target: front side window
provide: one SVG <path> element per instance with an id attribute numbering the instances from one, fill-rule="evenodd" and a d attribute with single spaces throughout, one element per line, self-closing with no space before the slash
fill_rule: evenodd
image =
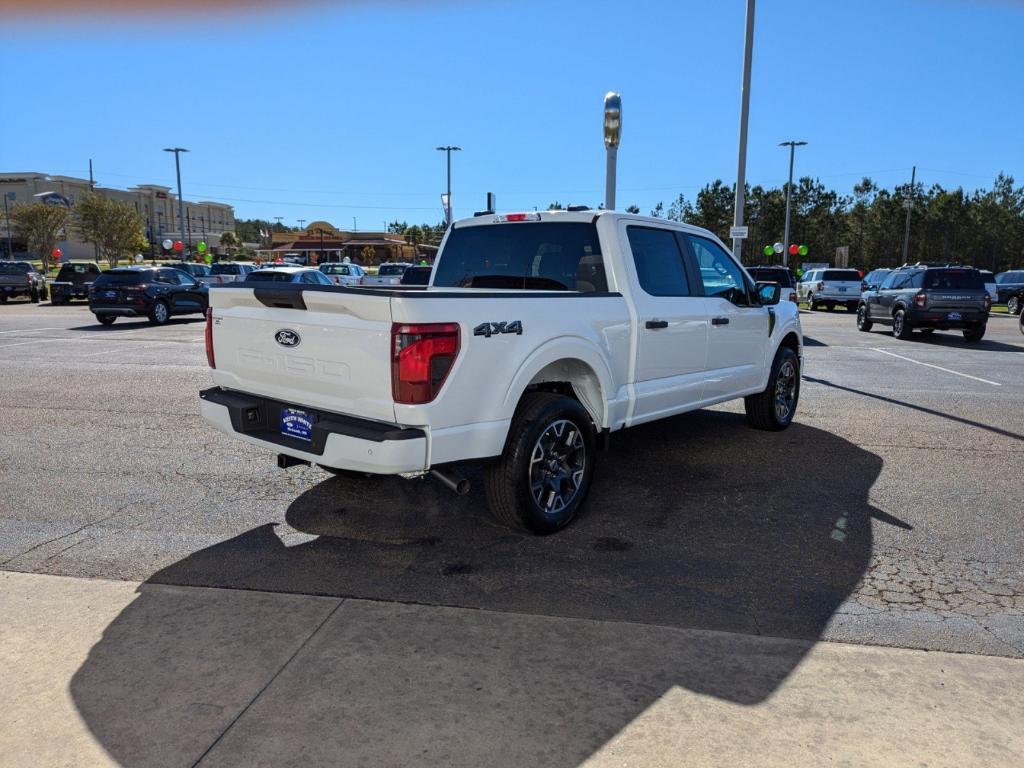
<path id="1" fill-rule="evenodd" d="M 703 282 L 705 296 L 723 298 L 739 306 L 751 306 L 747 283 L 742 270 L 724 250 L 714 242 L 704 238 L 695 236 L 687 236 L 694 252 Z"/>
<path id="2" fill-rule="evenodd" d="M 647 293 L 653 296 L 691 296 L 689 284 L 686 274 L 684 259 L 674 232 L 669 230 L 635 226 L 628 226 L 627 236 L 641 288 Z"/>
<path id="3" fill-rule="evenodd" d="M 434 282 L 435 287 L 458 288 L 513 289 L 591 292 L 607 292 L 607 285 L 596 227 L 593 223 L 577 222 L 512 222 L 499 224 L 455 227 L 449 234 L 437 266 Z"/>

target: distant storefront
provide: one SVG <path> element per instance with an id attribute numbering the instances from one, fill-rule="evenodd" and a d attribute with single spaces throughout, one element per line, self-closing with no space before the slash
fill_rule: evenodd
<path id="1" fill-rule="evenodd" d="M 391 261 L 412 261 L 416 255 L 416 248 L 399 235 L 387 232 L 351 231 L 338 230 L 326 221 L 315 221 L 300 232 L 274 233 L 270 247 L 257 251 L 257 258 L 262 261 L 271 261 L 279 258 L 296 257 L 311 265 L 332 261 L 341 261 L 347 258 L 353 262 L 369 266 Z"/>

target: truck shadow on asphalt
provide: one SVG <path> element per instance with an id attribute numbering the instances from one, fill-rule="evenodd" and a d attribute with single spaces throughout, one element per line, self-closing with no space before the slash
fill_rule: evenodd
<path id="1" fill-rule="evenodd" d="M 776 434 L 751 431 L 736 412 L 702 411 L 615 434 L 610 451 L 602 455 L 586 513 L 568 529 L 549 538 L 516 534 L 490 523 L 478 479 L 471 494 L 458 498 L 433 481 L 327 479 L 306 491 L 288 507 L 285 527 L 269 523 L 182 559 L 154 574 L 96 644 L 70 686 L 82 718 L 107 750 L 125 765 L 163 765 L 167 736 L 189 729 L 205 690 L 231 689 L 244 664 L 227 658 L 215 665 L 193 663 L 237 642 L 256 650 L 269 641 L 259 623 L 208 610 L 201 590 L 167 590 L 159 585 L 205 586 L 335 596 L 613 622 L 577 624 L 578 654 L 564 624 L 537 627 L 537 658 L 507 659 L 501 633 L 483 638 L 479 653 L 495 662 L 488 679 L 505 686 L 483 704 L 464 701 L 469 719 L 480 706 L 488 710 L 475 737 L 499 745 L 514 737 L 536 746 L 536 753 L 491 755 L 487 765 L 575 765 L 617 733 L 674 685 L 743 706 L 765 702 L 797 666 L 866 571 L 872 554 L 872 519 L 907 529 L 911 527 L 869 506 L 868 495 L 882 468 L 882 459 L 838 436 L 801 424 Z M 363 708 L 379 706 L 379 695 L 342 676 L 325 683 L 332 714 L 294 712 L 307 739 L 337 739 L 333 717 L 358 718 Z M 446 722 L 451 713 L 426 711 L 410 721 L 390 718 L 395 765 L 424 763 L 422 754 L 401 749 L 424 746 L 424 722 Z M 584 726 L 531 731 L 529 712 L 555 700 L 562 701 L 554 723 L 593 714 Z M 723 631 L 740 635 L 676 634 L 639 653 L 636 633 L 665 633 L 664 627 Z M 429 631 L 414 650 L 424 665 L 452 663 L 446 651 L 431 644 Z M 745 634 L 792 638 L 763 647 Z M 416 689 L 408 695 L 429 702 L 431 691 Z M 349 603 L 331 619 L 343 623 Z M 621 621 L 657 626 L 624 628 Z"/>

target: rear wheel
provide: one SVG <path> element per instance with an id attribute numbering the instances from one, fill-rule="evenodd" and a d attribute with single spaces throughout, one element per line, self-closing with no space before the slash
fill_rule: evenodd
<path id="1" fill-rule="evenodd" d="M 862 304 L 857 311 L 857 329 L 863 332 L 868 332 L 873 328 L 873 323 L 870 319 L 867 306 L 866 304 Z"/>
<path id="2" fill-rule="evenodd" d="M 96 318 L 98 322 L 105 326 L 111 326 L 115 321 L 117 317 L 113 315 L 101 314 L 96 313 Z"/>
<path id="3" fill-rule="evenodd" d="M 170 315 L 169 308 L 166 302 L 162 300 L 157 300 L 154 304 L 149 314 L 149 319 L 151 323 L 158 325 L 166 324 Z"/>
<path id="4" fill-rule="evenodd" d="M 595 430 L 588 413 L 576 400 L 552 393 L 528 392 L 521 401 L 511 425 L 502 456 L 485 470 L 484 480 L 486 497 L 491 511 L 500 522 L 511 527 L 525 528 L 537 534 L 552 533 L 568 525 L 574 518 L 584 502 L 591 483 L 596 455 Z"/>
<path id="5" fill-rule="evenodd" d="M 816 311 L 817 306 L 812 294 L 809 293 L 806 300 L 807 302 L 808 311 Z"/>
<path id="6" fill-rule="evenodd" d="M 749 424 L 758 429 L 776 431 L 784 429 L 792 422 L 799 398 L 800 386 L 800 367 L 798 355 L 790 347 L 781 347 L 775 357 L 766 390 L 758 394 L 746 397 L 744 401 L 746 415 Z"/>
<path id="7" fill-rule="evenodd" d="M 982 324 L 972 328 L 964 329 L 962 333 L 965 339 L 972 342 L 977 342 L 983 339 L 986 329 L 986 325 Z"/>
<path id="8" fill-rule="evenodd" d="M 904 310 L 900 309 L 895 313 L 893 321 L 893 333 L 894 337 L 904 340 L 909 340 L 913 330 Z"/>
<path id="9" fill-rule="evenodd" d="M 48 289 L 44 286 L 40 292 L 40 298 L 43 302 L 48 299 L 49 293 Z"/>
<path id="10" fill-rule="evenodd" d="M 29 292 L 29 296 L 31 303 L 39 303 L 40 299 L 39 291 L 36 287 L 32 287 Z"/>
<path id="11" fill-rule="evenodd" d="M 1010 314 L 1017 314 L 1021 312 L 1021 304 L 1020 300 L 1017 296 L 1013 296 L 1008 299 L 1007 304 L 1007 309 Z"/>

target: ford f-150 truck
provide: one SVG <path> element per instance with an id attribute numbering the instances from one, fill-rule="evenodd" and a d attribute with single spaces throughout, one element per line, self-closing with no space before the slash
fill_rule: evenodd
<path id="1" fill-rule="evenodd" d="M 454 223 L 446 234 L 428 285 L 387 288 L 239 283 L 211 289 L 205 341 L 215 386 L 200 393 L 202 416 L 222 432 L 278 453 L 278 465 L 315 464 L 335 472 L 437 477 L 455 490 L 466 486 L 452 470 L 462 463 L 483 462 L 485 494 L 493 513 L 503 522 L 539 533 L 556 531 L 571 521 L 588 495 L 598 450 L 614 431 L 737 398 L 744 398 L 749 422 L 758 429 L 779 430 L 791 424 L 799 397 L 802 341 L 797 305 L 782 301 L 777 283 L 756 284 L 713 234 L 693 226 L 610 211 L 551 212 L 483 216 Z"/>

